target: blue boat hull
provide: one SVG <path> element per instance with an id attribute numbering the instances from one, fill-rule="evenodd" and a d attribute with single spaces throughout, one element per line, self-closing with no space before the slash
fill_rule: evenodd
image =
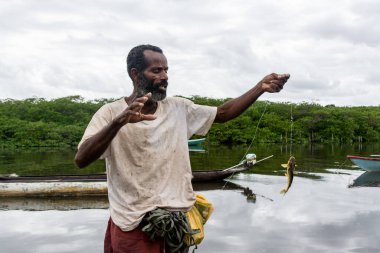
<path id="1" fill-rule="evenodd" d="M 380 170 L 380 158 L 370 157 L 351 156 L 347 156 L 347 158 L 353 162 L 354 164 L 363 169 L 367 171 L 375 171 L 379 172 Z"/>
<path id="2" fill-rule="evenodd" d="M 197 146 L 203 144 L 205 140 L 205 138 L 200 138 L 202 139 L 196 139 L 188 140 L 188 145 L 191 146 Z"/>

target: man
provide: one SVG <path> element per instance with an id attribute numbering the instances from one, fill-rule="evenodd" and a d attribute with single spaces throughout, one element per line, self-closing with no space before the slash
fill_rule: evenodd
<path id="1" fill-rule="evenodd" d="M 106 163 L 108 190 L 108 196 L 110 204 L 110 217 L 105 240 L 105 252 L 164 252 L 163 241 L 150 241 L 145 233 L 141 231 L 141 222 L 146 214 L 159 208 L 175 212 L 187 212 L 195 202 L 195 197 L 191 183 L 191 171 L 187 141 L 193 134 L 203 135 L 207 133 L 213 122 L 222 123 L 237 117 L 265 92 L 279 92 L 288 79 L 289 75 L 270 74 L 260 81 L 257 85 L 241 96 L 218 107 L 214 107 L 197 105 L 186 99 L 173 97 L 166 99 L 166 90 L 168 86 L 168 67 L 167 60 L 160 48 L 150 45 L 140 45 L 131 50 L 127 58 L 127 65 L 128 73 L 133 83 L 133 90 L 130 96 L 105 105 L 96 112 L 88 126 L 79 145 L 75 160 L 78 167 L 83 168 L 99 158 L 106 158 Z"/>

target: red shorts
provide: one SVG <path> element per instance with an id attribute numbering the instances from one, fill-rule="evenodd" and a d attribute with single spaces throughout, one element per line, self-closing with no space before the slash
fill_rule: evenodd
<path id="1" fill-rule="evenodd" d="M 165 248 L 163 240 L 151 241 L 148 235 L 142 231 L 140 227 L 138 227 L 133 230 L 125 232 L 121 230 L 118 226 L 114 224 L 111 217 L 108 222 L 108 226 L 106 231 L 104 243 L 104 253 L 161 253 L 165 252 Z"/>

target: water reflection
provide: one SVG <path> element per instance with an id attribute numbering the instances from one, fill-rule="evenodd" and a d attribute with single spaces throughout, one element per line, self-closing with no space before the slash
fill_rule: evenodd
<path id="1" fill-rule="evenodd" d="M 228 183 L 203 184 L 193 187 L 214 204 L 215 210 L 205 228 L 206 237 L 197 251 L 204 253 L 224 253 L 237 252 L 241 253 L 260 252 L 268 253 L 277 252 L 285 253 L 300 252 L 316 253 L 325 252 L 380 252 L 380 233 L 378 229 L 380 225 L 380 196 L 377 188 L 363 187 L 347 190 L 347 184 L 353 176 L 359 176 L 358 171 L 350 175 L 347 170 L 345 174 L 327 173 L 320 175 L 325 180 L 317 180 L 295 176 L 292 188 L 284 197 L 280 193 L 287 178 L 268 175 L 239 174 L 230 179 Z M 55 210 L 36 212 L 14 210 L 0 212 L 0 238 L 1 252 L 70 252 L 75 253 L 84 252 L 101 253 L 102 249 L 104 232 L 109 213 L 107 209 L 80 209 L 82 210 L 60 211 Z M 248 203 L 243 191 L 248 188 L 257 196 L 254 204 Z"/>
<path id="2" fill-rule="evenodd" d="M 214 181 L 216 182 L 198 183 L 193 183 L 193 187 L 194 191 L 206 191 L 215 190 L 226 191 L 231 190 L 237 192 L 238 192 L 245 197 L 245 198 L 248 203 L 254 203 L 256 202 L 257 194 L 252 191 L 253 190 L 248 187 L 244 187 L 238 184 L 234 183 L 230 181 Z M 262 197 L 267 198 L 261 195 L 259 195 Z M 270 200 L 272 199 L 266 198 Z"/>
<path id="3" fill-rule="evenodd" d="M 2 197 L 0 200 L 0 210 L 13 210 L 36 211 L 56 210 L 65 211 L 83 209 L 105 209 L 109 208 L 107 196 L 97 196 L 95 197 L 87 196 L 85 197 L 38 197 L 34 198 L 30 197 L 14 197 L 10 198 Z"/>
<path id="4" fill-rule="evenodd" d="M 242 174 L 235 177 L 234 182 L 251 188 L 255 192 L 271 197 L 273 201 L 257 198 L 255 205 L 245 205 L 241 198 L 236 198 L 229 192 L 222 193 L 218 192 L 213 192 L 207 195 L 215 204 L 216 210 L 209 225 L 206 224 L 206 234 L 211 235 L 199 249 L 203 252 L 285 252 L 379 252 L 380 247 L 378 226 L 380 225 L 380 198 L 377 192 L 361 189 L 353 191 L 347 188 L 347 182 L 352 175 L 342 175 L 326 174 L 323 181 L 318 181 L 305 178 L 295 178 L 291 189 L 284 197 L 279 193 L 284 181 L 279 177 Z"/>
<path id="5" fill-rule="evenodd" d="M 104 235 L 109 214 L 109 210 L 90 209 L 92 210 L 56 211 L 57 210 L 37 212 L 23 211 L 4 211 L 0 212 L 1 225 L 0 228 L 0 252 L 5 253 L 76 253 L 83 252 L 102 253 Z"/>
<path id="6" fill-rule="evenodd" d="M 334 144 L 330 145 L 315 144 L 305 145 L 298 144 L 290 147 L 290 145 L 268 144 L 254 144 L 248 152 L 257 154 L 257 160 L 272 155 L 275 157 L 261 163 L 253 173 L 277 175 L 283 174 L 283 172 L 278 170 L 278 166 L 288 160 L 291 150 L 293 155 L 296 157 L 298 166 L 306 173 L 313 172 L 325 172 L 325 169 L 345 161 L 347 154 L 364 155 L 377 153 L 380 149 L 379 144 L 356 145 L 338 145 Z M 0 174 L 34 175 L 62 175 L 85 174 L 104 173 L 105 169 L 104 161 L 98 161 L 84 169 L 78 169 L 74 164 L 75 149 L 41 148 L 34 148 L 32 149 L 0 149 Z M 217 146 L 207 146 L 190 153 L 192 169 L 197 170 L 224 169 L 232 166 L 240 162 L 247 150 L 247 146 L 232 146 L 221 145 Z M 349 167 L 345 164 L 344 168 Z"/>
<path id="7" fill-rule="evenodd" d="M 14 174 L 25 176 L 34 175 L 32 176 L 47 175 L 82 174 L 103 173 L 105 172 L 104 161 L 100 160 L 97 161 L 85 169 L 81 170 L 76 167 L 74 163 L 75 149 L 43 148 L 31 148 L 29 149 L 0 149 L 0 175 Z"/>
<path id="8" fill-rule="evenodd" d="M 200 146 L 189 146 L 189 151 L 191 152 L 206 153 L 206 149 L 204 147 Z"/>
<path id="9" fill-rule="evenodd" d="M 354 179 L 352 184 L 349 185 L 349 187 L 380 187 L 380 172 L 367 172 L 369 171 L 365 172 L 355 179 Z"/>
<path id="10" fill-rule="evenodd" d="M 221 182 L 213 184 L 194 185 L 194 189 L 202 194 L 214 204 L 215 210 L 205 228 L 206 238 L 199 247 L 198 252 L 207 253 L 222 253 L 237 252 L 241 253 L 260 252 L 268 253 L 277 252 L 285 253 L 300 252 L 316 253 L 325 252 L 343 253 L 350 252 L 378 253 L 380 248 L 380 195 L 377 187 L 354 187 L 358 186 L 379 186 L 380 174 L 364 173 L 344 163 L 347 153 L 364 156 L 379 152 L 379 144 L 375 145 L 313 145 L 309 146 L 293 145 L 292 150 L 297 159 L 296 174 L 290 191 L 283 197 L 280 192 L 287 180 L 280 165 L 289 158 L 289 148 L 284 145 L 255 145 L 250 152 L 256 153 L 258 159 L 274 154 L 274 157 L 256 166 L 247 173 L 235 175 L 228 179 L 229 183 Z M 95 253 L 102 252 L 104 233 L 109 214 L 107 207 L 107 200 L 94 198 L 84 201 L 79 198 L 68 203 L 58 199 L 37 200 L 31 199 L 8 200 L 0 199 L 0 203 L 9 211 L 0 211 L 0 251 L 16 253 L 21 252 L 90 252 Z M 45 151 L 45 156 L 35 150 L 25 154 L 21 153 L 0 151 L 0 174 L 39 175 L 104 173 L 104 165 L 100 163 L 99 168 L 79 170 L 72 164 L 73 151 Z M 227 168 L 239 162 L 247 147 L 221 147 L 208 148 L 206 153 L 191 152 L 192 167 L 197 170 L 218 169 Z M 255 201 L 246 200 L 249 194 L 255 195 Z M 30 212 L 22 210 L 48 210 Z M 351 181 L 354 188 L 347 188 Z M 87 209 L 75 210 L 79 206 Z M 57 160 L 48 160 L 54 156 Z"/>

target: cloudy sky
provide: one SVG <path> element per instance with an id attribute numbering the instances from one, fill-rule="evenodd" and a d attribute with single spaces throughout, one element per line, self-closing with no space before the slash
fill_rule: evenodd
<path id="1" fill-rule="evenodd" d="M 315 1 L 293 0 L 253 0 L 249 1 L 243 0 L 167 0 L 71 0 L 0 0 L 0 99 L 8 98 L 19 99 L 34 97 L 54 98 L 72 95 L 80 95 L 88 99 L 99 98 L 115 98 L 130 94 L 132 88 L 125 66 L 125 57 L 133 46 L 147 43 L 160 46 L 168 58 L 169 66 L 169 95 L 197 95 L 219 98 L 234 97 L 240 95 L 270 73 L 291 73 L 291 78 L 282 92 L 278 94 L 265 94 L 259 99 L 272 101 L 309 102 L 340 105 L 379 105 L 380 73 L 380 1 L 374 0 L 321 0 Z"/>

